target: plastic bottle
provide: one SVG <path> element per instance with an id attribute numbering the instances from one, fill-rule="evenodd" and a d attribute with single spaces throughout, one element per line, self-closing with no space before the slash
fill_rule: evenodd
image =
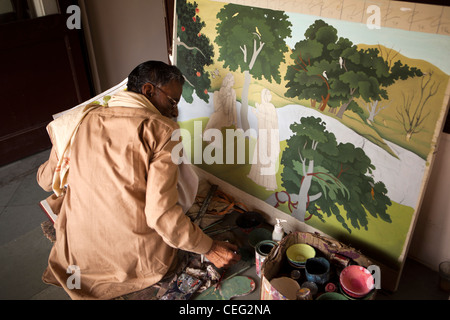
<path id="1" fill-rule="evenodd" d="M 272 234 L 272 240 L 277 242 L 282 240 L 284 236 L 284 230 L 282 225 L 280 224 L 283 222 L 287 222 L 286 220 L 276 219 L 277 223 L 274 227 L 274 230 Z"/>

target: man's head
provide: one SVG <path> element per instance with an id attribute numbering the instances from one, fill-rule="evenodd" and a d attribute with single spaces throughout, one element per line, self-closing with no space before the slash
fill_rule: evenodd
<path id="1" fill-rule="evenodd" d="M 128 77 L 128 82 L 127 86 L 129 91 L 142 94 L 165 116 L 171 118 L 176 118 L 178 115 L 178 111 L 177 104 L 181 98 L 183 83 L 184 85 L 185 80 L 181 72 L 177 67 L 169 65 L 160 61 L 148 61 L 139 65 L 132 71 Z"/>

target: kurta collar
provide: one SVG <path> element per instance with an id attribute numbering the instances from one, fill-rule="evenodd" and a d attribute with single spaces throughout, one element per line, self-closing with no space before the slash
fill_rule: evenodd
<path id="1" fill-rule="evenodd" d="M 157 108 L 143 95 L 129 91 L 120 91 L 111 97 L 111 98 L 108 102 L 108 107 L 122 107 L 139 108 L 143 108 L 147 109 L 156 114 L 161 114 Z"/>

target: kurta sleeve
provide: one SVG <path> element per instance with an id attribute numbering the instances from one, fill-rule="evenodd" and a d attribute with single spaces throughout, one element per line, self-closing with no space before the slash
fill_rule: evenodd
<path id="1" fill-rule="evenodd" d="M 178 192 L 177 188 L 178 176 L 178 166 L 172 160 L 171 154 L 173 149 L 179 142 L 170 140 L 170 135 L 166 135 L 162 142 L 158 143 L 159 146 L 153 156 L 149 165 L 146 195 L 146 200 L 145 211 L 147 224 L 159 234 L 169 246 L 196 253 L 201 254 L 208 252 L 212 245 L 213 240 L 208 236 L 184 214 L 182 207 L 178 203 Z"/>
<path id="2" fill-rule="evenodd" d="M 37 172 L 37 182 L 41 188 L 48 192 L 52 192 L 53 176 L 57 166 L 57 158 L 56 151 L 54 147 L 52 147 L 50 155 L 49 160 L 48 160 L 40 166 Z"/>

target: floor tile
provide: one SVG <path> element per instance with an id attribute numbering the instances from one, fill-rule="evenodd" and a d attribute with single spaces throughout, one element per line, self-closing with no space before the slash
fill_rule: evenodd
<path id="1" fill-rule="evenodd" d="M 15 192 L 20 185 L 21 184 L 21 180 L 14 180 L 16 181 L 11 181 L 11 182 L 0 187 L 0 206 L 1 208 L 5 208 L 9 203 Z M 0 213 L 1 215 L 1 210 Z"/>
<path id="2" fill-rule="evenodd" d="M 36 173 L 39 166 L 47 160 L 50 154 L 50 150 L 46 150 L 35 155 L 25 158 L 4 166 L 0 167 L 0 187 L 26 175 L 32 173 Z"/>
<path id="3" fill-rule="evenodd" d="M 62 288 L 51 285 L 50 284 L 47 288 L 30 298 L 32 299 L 29 300 L 71 300 L 67 293 Z"/>
<path id="4" fill-rule="evenodd" d="M 20 184 L 16 189 L 14 193 L 11 197 L 9 201 L 8 206 L 38 205 L 40 201 L 48 197 L 51 193 L 44 191 L 38 184 L 36 178 L 36 172 L 32 173 L 22 177 Z"/>
<path id="5" fill-rule="evenodd" d="M 0 299 L 20 299 L 22 300 L 29 299 L 38 293 L 46 289 L 49 286 L 43 282 L 41 277 L 48 263 L 48 258 L 52 245 L 50 241 L 44 237 L 41 228 L 37 227 L 24 235 L 6 244 L 0 246 L 0 259 L 2 262 L 0 265 Z"/>
<path id="6" fill-rule="evenodd" d="M 9 206 L 5 208 L 0 216 L 0 245 L 6 244 L 36 228 L 40 228 L 40 224 L 44 221 L 48 219 L 42 210 L 36 203 L 32 205 L 16 206 Z"/>

